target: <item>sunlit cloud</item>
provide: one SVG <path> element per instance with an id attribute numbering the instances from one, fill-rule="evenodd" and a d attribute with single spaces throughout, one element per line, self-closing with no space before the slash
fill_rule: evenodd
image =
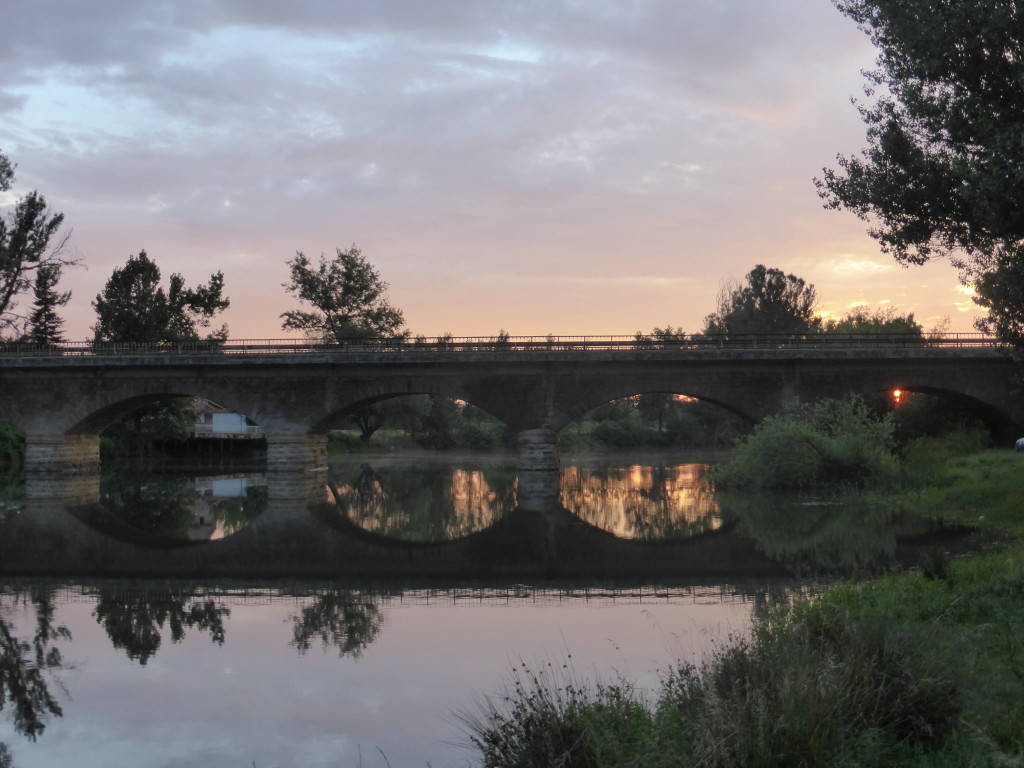
<path id="1" fill-rule="evenodd" d="M 976 292 L 973 286 L 967 285 L 959 285 L 956 290 L 963 298 L 955 302 L 956 311 L 963 313 L 972 312 L 978 312 L 979 308 L 974 299 Z"/>
<path id="2" fill-rule="evenodd" d="M 495 282 L 509 282 L 525 284 L 562 285 L 567 287 L 576 286 L 646 286 L 660 288 L 669 288 L 693 284 L 695 278 L 683 276 L 659 276 L 627 275 L 621 276 L 577 275 L 495 275 L 490 278 Z"/>
<path id="3" fill-rule="evenodd" d="M 862 277 L 879 275 L 895 271 L 899 268 L 893 260 L 869 259 L 855 255 L 849 255 L 840 257 L 827 263 L 826 269 L 842 277 Z"/>

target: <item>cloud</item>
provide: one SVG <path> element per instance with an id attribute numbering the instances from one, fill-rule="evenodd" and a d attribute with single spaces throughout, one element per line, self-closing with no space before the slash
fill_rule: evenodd
<path id="1" fill-rule="evenodd" d="M 600 323 L 602 333 L 660 324 L 698 324 L 712 306 L 720 279 L 745 273 L 757 262 L 787 268 L 831 291 L 862 295 L 863 283 L 902 274 L 864 238 L 854 218 L 822 212 L 810 179 L 839 152 L 857 151 L 864 131 L 848 101 L 872 55 L 865 37 L 830 5 L 819 0 L 694 0 L 510 2 L 303 0 L 285 4 L 230 0 L 168 0 L 157 2 L 41 0 L 16 4 L 0 29 L 2 146 L 19 164 L 19 190 L 38 188 L 66 215 L 90 270 L 71 274 L 73 332 L 83 336 L 91 320 L 88 304 L 114 266 L 143 247 L 164 267 L 197 281 L 223 265 L 232 302 L 228 320 L 235 335 L 272 335 L 285 308 L 283 262 L 296 250 L 316 253 L 358 242 L 403 299 L 410 323 L 463 333 L 518 324 L 575 332 Z M 507 290 L 497 299 L 480 287 L 504 281 Z"/>

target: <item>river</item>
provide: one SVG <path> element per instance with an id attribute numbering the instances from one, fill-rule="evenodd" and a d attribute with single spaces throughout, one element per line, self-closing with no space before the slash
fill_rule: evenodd
<path id="1" fill-rule="evenodd" d="M 855 573 L 884 561 L 908 560 L 935 534 L 934 527 L 884 510 L 859 510 L 846 518 L 816 499 L 723 502 L 704 486 L 704 460 L 623 455 L 567 462 L 554 478 L 518 477 L 513 464 L 495 457 L 370 457 L 336 460 L 300 502 L 276 492 L 273 477 L 241 471 L 199 476 L 118 472 L 96 479 L 86 496 L 55 492 L 47 503 L 7 502 L 0 518 L 0 688 L 0 739 L 15 767 L 159 766 L 445 767 L 474 765 L 461 716 L 478 710 L 483 695 L 499 695 L 516 664 L 590 680 L 623 677 L 651 689 L 672 663 L 695 660 L 746 627 L 752 610 L 770 599 L 786 598 L 827 573 Z"/>

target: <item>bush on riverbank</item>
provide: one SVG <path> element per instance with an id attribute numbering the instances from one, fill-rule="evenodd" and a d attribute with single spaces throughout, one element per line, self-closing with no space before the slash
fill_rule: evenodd
<path id="1" fill-rule="evenodd" d="M 671 448 L 728 448 L 741 436 L 749 432 L 750 426 L 744 420 L 720 407 L 706 402 L 664 393 L 651 393 L 608 402 L 590 411 L 563 429 L 558 436 L 559 449 L 563 452 L 582 453 L 637 449 L 656 450 Z"/>
<path id="2" fill-rule="evenodd" d="M 733 458 L 710 473 L 716 487 L 758 490 L 787 490 L 812 488 L 859 487 L 880 482 L 895 476 L 897 468 L 893 418 L 888 414 L 876 415 L 858 395 L 839 400 L 824 399 L 810 405 L 798 405 L 787 413 L 767 418 L 739 443 Z"/>
<path id="3" fill-rule="evenodd" d="M 25 443 L 24 436 L 8 421 L 0 419 L 0 472 L 15 472 L 20 469 L 24 461 Z"/>
<path id="4" fill-rule="evenodd" d="M 558 766 L 569 768 L 597 766 L 641 765 L 651 745 L 653 717 L 649 707 L 633 686 L 625 682 L 609 684 L 580 681 L 568 663 L 557 665 L 547 662 L 533 669 L 524 661 L 512 670 L 512 681 L 502 696 L 484 700 L 481 714 L 463 713 L 459 715 L 470 732 L 470 741 L 481 754 L 484 768 L 528 768 Z"/>

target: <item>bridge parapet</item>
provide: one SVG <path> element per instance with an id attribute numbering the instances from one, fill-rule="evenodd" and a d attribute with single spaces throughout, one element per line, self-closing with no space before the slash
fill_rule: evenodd
<path id="1" fill-rule="evenodd" d="M 375 340 L 355 339 L 326 343 L 300 339 L 242 339 L 222 341 L 198 340 L 165 343 L 64 342 L 55 344 L 35 344 L 24 342 L 0 342 L 0 359 L 81 358 L 125 361 L 130 364 L 157 359 L 191 357 L 213 358 L 240 355 L 278 356 L 283 355 L 327 355 L 331 358 L 379 359 L 375 356 L 402 357 L 485 355 L 616 352 L 693 352 L 818 349 L 893 350 L 967 348 L 999 348 L 997 338 L 982 333 L 956 333 L 925 337 L 904 333 L 822 333 L 801 335 L 783 334 L 697 334 L 662 340 L 639 336 L 575 336 L 425 337 Z"/>

